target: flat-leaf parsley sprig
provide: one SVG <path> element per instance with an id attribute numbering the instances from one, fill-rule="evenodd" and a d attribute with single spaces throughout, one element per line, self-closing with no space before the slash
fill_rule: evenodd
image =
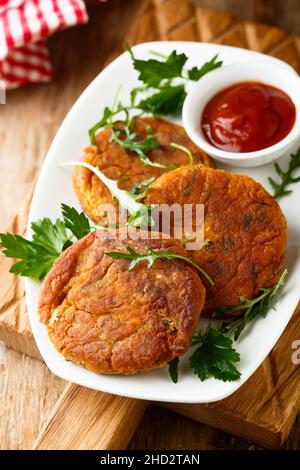
<path id="1" fill-rule="evenodd" d="M 192 345 L 199 345 L 189 359 L 190 366 L 201 381 L 203 381 L 210 377 L 212 377 L 224 381 L 234 381 L 239 379 L 241 374 L 235 366 L 234 364 L 240 361 L 240 355 L 233 347 L 233 340 L 225 336 L 221 331 L 214 328 L 209 324 L 206 330 L 203 334 L 199 332 L 193 337 Z"/>
<path id="2" fill-rule="evenodd" d="M 289 165 L 285 172 L 278 163 L 274 163 L 275 170 L 280 179 L 280 182 L 276 182 L 273 178 L 269 177 L 269 181 L 274 191 L 273 197 L 277 199 L 286 196 L 292 193 L 292 189 L 287 189 L 291 184 L 295 183 L 300 182 L 300 176 L 294 178 L 294 172 L 300 169 L 300 147 L 295 154 L 291 154 Z"/>
<path id="3" fill-rule="evenodd" d="M 133 53 L 132 49 L 127 44 L 127 49 L 131 56 L 134 68 L 139 72 L 139 80 L 143 82 L 144 87 L 138 87 L 131 91 L 132 100 L 131 104 L 144 112 L 148 112 L 154 115 L 180 115 L 182 110 L 183 103 L 187 93 L 186 91 L 185 82 L 189 80 L 197 81 L 206 74 L 222 65 L 222 61 L 217 61 L 218 55 L 216 55 L 209 61 L 199 68 L 195 67 L 185 70 L 185 66 L 188 58 L 184 53 L 178 53 L 175 49 L 166 57 L 161 60 L 154 59 L 142 60 L 136 58 Z M 143 99 L 136 98 L 145 92 L 149 93 L 149 89 L 155 92 Z"/>
<path id="4" fill-rule="evenodd" d="M 120 120 L 120 114 L 124 115 L 126 126 L 131 130 L 132 119 L 128 118 L 133 111 L 139 115 L 150 114 L 154 116 L 163 116 L 170 115 L 177 116 L 181 114 L 183 103 L 187 93 L 185 85 L 188 80 L 196 81 L 200 79 L 206 74 L 222 65 L 222 61 L 218 60 L 218 55 L 216 55 L 209 61 L 200 67 L 195 67 L 185 70 L 184 66 L 189 58 L 183 53 L 178 53 L 174 50 L 166 57 L 162 56 L 162 60 L 153 59 L 143 60 L 137 59 L 129 45 L 125 45 L 132 59 L 134 68 L 139 72 L 139 80 L 144 84 L 131 90 L 131 95 L 130 104 L 126 106 L 120 102 L 114 105 L 112 109 L 105 107 L 102 117 L 89 131 L 91 143 L 95 145 L 95 134 L 101 128 L 111 126 L 113 120 L 117 115 Z"/>
<path id="5" fill-rule="evenodd" d="M 110 252 L 104 253 L 108 256 L 115 259 L 126 259 L 131 261 L 128 267 L 128 271 L 134 269 L 137 264 L 143 261 L 147 261 L 147 267 L 151 268 L 154 262 L 158 259 L 163 259 L 167 260 L 180 259 L 186 262 L 191 265 L 200 272 L 201 275 L 212 285 L 214 284 L 212 279 L 210 277 L 202 268 L 189 258 L 179 254 L 169 251 L 158 251 L 148 247 L 146 253 L 139 253 L 135 250 L 128 246 L 126 247 L 127 253 L 118 251 L 114 252 Z"/>
<path id="6" fill-rule="evenodd" d="M 72 233 L 78 240 L 82 238 L 89 233 L 90 233 L 91 229 L 90 223 L 88 219 L 83 212 L 80 213 L 74 208 L 62 203 L 61 206 L 63 218 L 64 223 L 67 229 L 69 229 Z"/>
<path id="7" fill-rule="evenodd" d="M 179 357 L 176 357 L 168 363 L 169 370 L 169 374 L 171 379 L 173 383 L 177 383 L 178 381 L 179 372 L 178 371 L 179 361 Z"/>
<path id="8" fill-rule="evenodd" d="M 284 285 L 288 272 L 286 268 L 280 277 L 277 284 L 269 288 L 262 288 L 259 296 L 251 300 L 241 297 L 242 305 L 231 307 L 224 307 L 219 309 L 213 316 L 217 318 L 221 316 L 225 316 L 235 312 L 242 312 L 246 310 L 243 316 L 229 322 L 224 322 L 220 330 L 215 329 L 210 323 L 203 335 L 200 331 L 194 335 L 191 345 L 200 344 L 198 348 L 193 354 L 190 359 L 190 367 L 194 369 L 195 374 L 202 380 L 211 377 L 225 381 L 239 380 L 240 376 L 240 372 L 236 369 L 234 363 L 238 362 L 240 358 L 238 353 L 232 348 L 233 340 L 224 335 L 234 331 L 234 341 L 237 341 L 247 325 L 253 320 L 258 317 L 265 317 L 276 301 L 280 288 Z M 175 362 L 172 361 L 169 365 L 169 372 L 171 380 L 176 384 L 178 380 L 178 369 L 179 361 Z"/>
<path id="9" fill-rule="evenodd" d="M 48 217 L 31 224 L 31 228 L 33 233 L 33 240 L 28 240 L 18 234 L 0 233 L 0 246 L 4 248 L 3 252 L 7 257 L 11 258 L 20 259 L 10 268 L 10 272 L 23 276 L 32 278 L 40 281 L 45 277 L 52 267 L 55 261 L 62 252 L 71 245 L 73 236 L 79 239 L 86 235 L 90 230 L 89 222 L 83 213 L 79 213 L 74 209 L 62 203 L 63 220 L 58 219 L 53 223 Z M 72 233 L 69 235 L 67 229 Z"/>
<path id="10" fill-rule="evenodd" d="M 211 71 L 222 66 L 222 61 L 218 61 L 218 53 L 209 61 L 204 64 L 200 68 L 196 67 L 186 70 L 184 68 L 188 59 L 185 53 L 178 53 L 175 49 L 167 56 L 159 55 L 163 60 L 152 59 L 142 60 L 136 58 L 131 48 L 128 44 L 124 44 L 130 54 L 132 59 L 134 68 L 139 72 L 139 80 L 143 82 L 148 87 L 153 88 L 157 88 L 167 81 L 168 84 L 173 79 L 178 78 L 197 81 Z"/>

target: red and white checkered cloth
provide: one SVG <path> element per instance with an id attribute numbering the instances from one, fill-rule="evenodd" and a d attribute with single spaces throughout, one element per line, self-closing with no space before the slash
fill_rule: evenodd
<path id="1" fill-rule="evenodd" d="M 36 82 L 46 82 L 52 79 L 52 68 L 44 38 L 61 29 L 86 22 L 88 18 L 83 0 L 0 0 L 0 78 L 6 89 L 16 88 L 21 85 Z"/>

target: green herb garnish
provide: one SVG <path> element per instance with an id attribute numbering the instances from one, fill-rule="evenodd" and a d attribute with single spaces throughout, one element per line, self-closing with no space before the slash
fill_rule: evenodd
<path id="1" fill-rule="evenodd" d="M 89 134 L 90 140 L 93 145 L 95 145 L 96 141 L 95 140 L 95 135 L 98 130 L 99 129 L 107 125 L 107 124 L 112 117 L 120 111 L 114 111 L 107 107 L 104 108 L 104 109 L 102 118 L 91 128 L 88 130 Z"/>
<path id="2" fill-rule="evenodd" d="M 74 209 L 62 203 L 62 208 L 64 215 L 64 220 L 57 219 L 54 224 L 48 217 L 31 224 L 33 235 L 32 241 L 26 239 L 19 235 L 7 233 L 0 233 L 0 245 L 4 248 L 3 253 L 8 257 L 22 260 L 16 263 L 10 268 L 10 272 L 23 276 L 39 280 L 42 280 L 50 270 L 58 256 L 67 248 L 72 244 L 71 237 L 68 236 L 67 229 L 69 227 L 71 231 L 78 239 L 84 236 L 89 223 L 87 218 L 82 214 L 80 214 Z"/>
<path id="3" fill-rule="evenodd" d="M 192 165 L 193 163 L 193 156 L 190 150 L 186 147 L 182 145 L 178 144 L 174 142 L 173 141 L 170 145 L 174 148 L 175 148 L 182 151 L 183 152 L 188 156 L 188 161 L 189 165 Z"/>
<path id="4" fill-rule="evenodd" d="M 251 300 L 249 300 L 244 297 L 240 298 L 242 305 L 231 307 L 224 307 L 218 310 L 215 316 L 229 315 L 233 312 L 245 311 L 243 316 L 229 322 L 225 322 L 222 326 L 222 332 L 227 333 L 230 331 L 234 331 L 234 340 L 237 341 L 247 324 L 257 317 L 265 317 L 270 309 L 273 307 L 279 291 L 280 287 L 284 285 L 288 273 L 287 269 L 285 269 L 276 285 L 269 288 L 262 288 L 260 289 L 262 293 L 257 297 Z"/>
<path id="5" fill-rule="evenodd" d="M 169 374 L 171 379 L 173 383 L 177 383 L 178 381 L 178 373 L 179 359 L 180 358 L 176 357 L 168 363 L 169 369 Z"/>
<path id="6" fill-rule="evenodd" d="M 127 253 L 121 252 L 109 252 L 105 254 L 115 259 L 126 259 L 131 261 L 128 267 L 128 271 L 134 269 L 137 264 L 143 261 L 147 261 L 147 267 L 151 268 L 154 262 L 158 259 L 167 259 L 165 260 L 179 259 L 183 260 L 191 265 L 198 270 L 207 281 L 212 285 L 214 284 L 210 277 L 202 268 L 189 258 L 170 251 L 156 251 L 151 248 L 147 248 L 147 253 L 139 253 L 127 245 Z"/>
<path id="7" fill-rule="evenodd" d="M 186 93 L 185 83 L 190 80 L 197 81 L 206 74 L 222 65 L 222 61 L 217 60 L 217 55 L 200 67 L 194 67 L 185 70 L 185 66 L 188 58 L 184 53 L 178 53 L 174 50 L 167 56 L 156 53 L 162 60 L 153 59 L 143 60 L 136 58 L 130 46 L 126 43 L 125 47 L 128 51 L 132 59 L 134 68 L 139 72 L 139 79 L 143 85 L 135 88 L 130 92 L 130 105 L 126 106 L 121 103 L 117 104 L 117 98 L 112 109 L 106 107 L 101 118 L 89 131 L 91 143 L 95 145 L 95 133 L 102 127 L 108 126 L 112 127 L 112 121 L 114 117 L 120 113 L 125 113 L 125 125 L 129 130 L 130 136 L 131 122 L 129 115 L 132 110 L 140 116 L 146 113 L 155 116 L 161 115 L 162 116 L 169 115 L 178 116 L 181 112 Z M 148 165 L 150 161 L 145 161 L 144 164 Z M 149 92 L 153 93 L 149 97 Z M 135 140 L 130 137 L 130 141 Z M 146 91 L 146 97 L 143 96 Z"/>
<path id="8" fill-rule="evenodd" d="M 183 103 L 185 99 L 187 94 L 184 85 L 179 85 L 173 86 L 167 85 L 158 89 L 159 91 L 144 99 L 140 100 L 136 107 L 141 110 L 145 112 L 150 113 L 154 115 L 159 115 L 163 116 L 170 115 L 178 116 L 181 114 Z"/>
<path id="9" fill-rule="evenodd" d="M 140 200 L 143 199 L 148 191 L 151 184 L 155 179 L 155 177 L 152 177 L 135 185 L 128 191 L 134 195 L 136 200 Z"/>
<path id="10" fill-rule="evenodd" d="M 145 165 L 160 168 L 167 168 L 167 166 L 159 163 L 151 161 L 147 155 L 148 152 L 159 149 L 160 145 L 153 133 L 151 126 L 147 126 L 147 134 L 146 138 L 142 140 L 138 140 L 138 136 L 135 132 L 131 132 L 129 128 L 126 126 L 121 129 L 116 129 L 112 128 L 111 131 L 112 132 L 110 140 L 117 143 L 121 148 L 125 150 L 129 150 L 135 153 L 139 156 L 140 161 Z"/>
<path id="11" fill-rule="evenodd" d="M 62 203 L 61 205 L 64 224 L 73 234 L 77 239 L 81 239 L 91 231 L 91 227 L 89 221 L 83 212 L 80 213 L 74 208 Z"/>
<path id="12" fill-rule="evenodd" d="M 275 182 L 273 178 L 269 177 L 269 181 L 274 191 L 273 197 L 277 199 L 286 196 L 292 193 L 292 190 L 287 189 L 288 185 L 295 183 L 300 182 L 300 177 L 294 177 L 293 175 L 294 171 L 300 168 L 300 147 L 295 154 L 291 154 L 291 156 L 288 169 L 284 172 L 278 163 L 274 163 L 275 170 L 277 174 L 282 180 L 279 182 Z"/>
<path id="13" fill-rule="evenodd" d="M 163 80 L 169 80 L 178 77 L 182 77 L 183 68 L 188 58 L 185 54 L 178 54 L 174 49 L 170 55 L 163 60 L 150 59 L 146 60 L 142 60 L 135 58 L 132 49 L 127 44 L 127 49 L 131 56 L 133 63 L 134 68 L 139 72 L 139 80 L 145 83 L 149 87 L 158 88 Z"/>
<path id="14" fill-rule="evenodd" d="M 200 68 L 194 67 L 188 71 L 188 78 L 191 80 L 197 81 L 201 78 L 206 74 L 222 66 L 223 61 L 217 61 L 218 55 L 217 53 L 211 60 L 207 62 L 201 67 Z"/>
<path id="15" fill-rule="evenodd" d="M 109 179 L 102 173 L 100 169 L 86 162 L 78 161 L 80 162 L 73 161 L 68 162 L 64 162 L 59 165 L 60 167 L 71 166 L 80 166 L 88 169 L 94 173 L 100 180 L 110 191 L 113 197 L 117 199 L 119 203 L 122 208 L 127 210 L 131 217 L 128 220 L 127 225 L 138 226 L 153 226 L 154 222 L 151 216 L 151 206 L 147 206 L 139 202 L 138 203 L 139 196 L 133 195 L 130 191 L 119 189 L 117 181 Z"/>
<path id="16" fill-rule="evenodd" d="M 217 330 L 210 325 L 209 324 L 204 334 L 198 333 L 193 337 L 192 345 L 199 344 L 199 346 L 193 353 L 190 358 L 190 366 L 201 381 L 211 377 L 224 381 L 234 381 L 239 379 L 241 375 L 240 373 L 234 364 L 240 361 L 240 356 L 232 346 L 233 342 L 230 338 L 226 337 L 221 331 Z"/>
<path id="17" fill-rule="evenodd" d="M 133 61 L 134 68 L 139 72 L 139 80 L 145 83 L 147 87 L 158 88 L 165 80 L 169 81 L 175 78 L 189 79 L 195 81 L 197 81 L 206 74 L 222 65 L 222 61 L 217 61 L 218 54 L 213 57 L 209 62 L 206 62 L 201 68 L 194 67 L 186 71 L 183 69 L 188 59 L 188 57 L 183 53 L 178 54 L 174 49 L 169 56 L 165 57 L 161 55 L 160 56 L 163 60 L 150 59 L 146 60 L 142 60 L 135 58 L 132 50 L 129 45 L 125 45 L 130 54 Z"/>

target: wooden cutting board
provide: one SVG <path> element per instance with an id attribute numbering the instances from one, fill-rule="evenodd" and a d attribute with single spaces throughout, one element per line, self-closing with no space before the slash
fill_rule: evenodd
<path id="1" fill-rule="evenodd" d="M 300 409 L 300 367 L 292 364 L 292 344 L 300 330 L 300 310 L 297 309 L 283 336 L 263 364 L 240 390 L 227 399 L 208 405 L 195 405 L 161 404 L 164 406 L 204 423 L 247 438 L 267 447 L 280 447 L 287 438 L 296 416 Z M 219 13 L 192 6 L 185 0 L 145 0 L 128 36 L 128 40 L 131 44 L 152 40 L 186 40 L 215 42 L 248 48 L 268 53 L 287 61 L 299 71 L 300 67 L 300 39 L 290 36 L 277 28 L 241 21 L 224 13 Z M 35 448 L 81 448 L 104 449 L 125 448 L 147 405 L 146 402 L 116 397 L 69 384 L 59 400 L 35 443 Z M 22 281 L 7 273 L 10 261 L 1 256 L 0 261 L 0 277 L 1 281 L 0 302 L 0 339 L 4 339 L 9 346 L 37 358 L 40 358 L 31 333 L 27 317 Z M 31 197 L 30 193 L 9 227 L 10 231 L 24 232 Z"/>

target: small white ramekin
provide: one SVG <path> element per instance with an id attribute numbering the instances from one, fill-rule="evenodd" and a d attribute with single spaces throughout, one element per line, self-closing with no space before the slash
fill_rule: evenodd
<path id="1" fill-rule="evenodd" d="M 296 73 L 280 65 L 267 64 L 263 62 L 255 61 L 251 61 L 238 64 L 224 66 L 209 73 L 191 87 L 183 106 L 183 123 L 186 131 L 190 138 L 202 149 L 212 157 L 221 162 L 235 166 L 242 167 L 251 167 L 260 166 L 275 160 L 280 157 L 292 147 L 298 138 L 300 146 L 300 78 Z M 200 122 L 204 108 L 208 101 L 217 93 L 223 89 L 237 83 L 245 81 L 256 81 L 265 83 L 281 89 L 290 96 L 296 108 L 296 120 L 294 125 L 290 132 L 284 139 L 272 146 L 258 151 L 241 153 L 235 153 L 221 150 L 213 146 L 206 139 L 201 128 Z"/>

